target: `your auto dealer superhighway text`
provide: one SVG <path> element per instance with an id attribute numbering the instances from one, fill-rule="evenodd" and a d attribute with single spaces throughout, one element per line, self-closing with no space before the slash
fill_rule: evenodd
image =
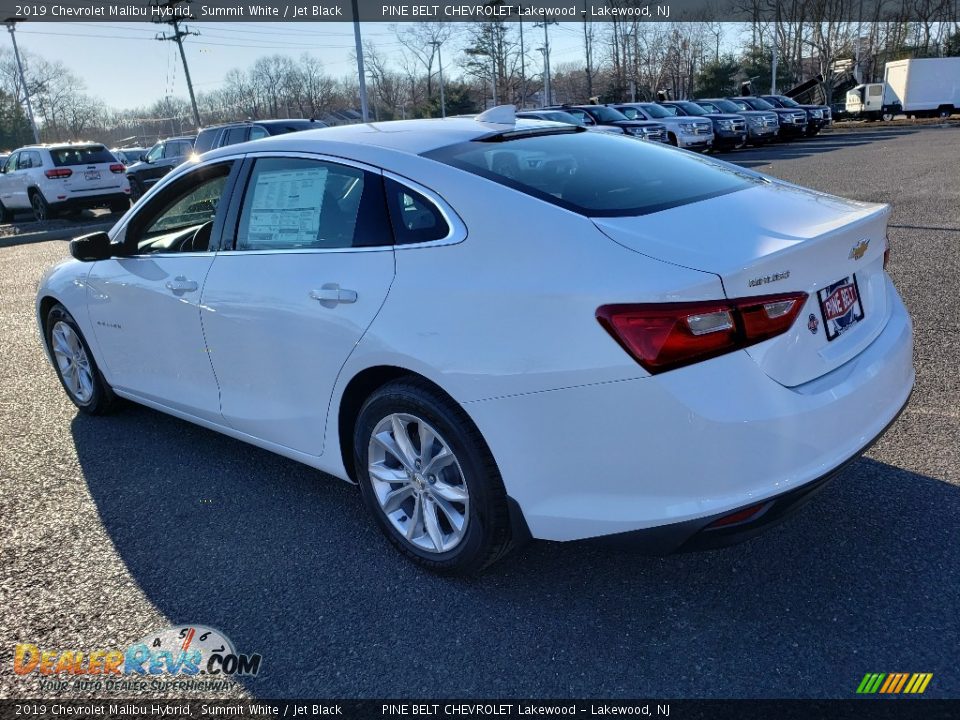
<path id="1" fill-rule="evenodd" d="M 519 704 L 475 704 L 471 703 L 447 704 L 384 704 L 381 711 L 382 715 L 417 716 L 430 716 L 440 714 L 444 716 L 458 715 L 467 717 L 474 716 L 512 716 L 519 715 L 542 716 L 575 716 L 586 711 L 576 705 L 523 703 Z M 649 705 L 619 705 L 590 704 L 588 713 L 593 716 L 622 715 L 645 717 L 669 717 L 671 707 L 667 704 Z"/>

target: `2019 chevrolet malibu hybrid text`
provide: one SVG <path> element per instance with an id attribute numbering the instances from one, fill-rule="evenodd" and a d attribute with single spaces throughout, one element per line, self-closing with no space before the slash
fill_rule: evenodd
<path id="1" fill-rule="evenodd" d="M 559 541 L 614 535 L 662 552 L 720 545 L 748 536 L 779 519 L 879 436 L 905 405 L 914 381 L 911 320 L 885 270 L 887 206 L 832 197 L 671 147 L 540 121 L 517 121 L 508 107 L 471 119 L 397 121 L 310 131 L 221 148 L 169 173 L 111 231 L 73 240 L 70 259 L 45 273 L 35 307 L 48 355 L 71 400 L 86 414 L 103 414 L 119 395 L 356 482 L 378 525 L 400 551 L 435 571 L 480 570 L 528 536 Z"/>

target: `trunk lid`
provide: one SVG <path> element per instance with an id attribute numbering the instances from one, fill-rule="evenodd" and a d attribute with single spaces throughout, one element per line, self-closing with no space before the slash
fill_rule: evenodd
<path id="1" fill-rule="evenodd" d="M 718 274 L 728 299 L 802 291 L 810 295 L 790 331 L 745 350 L 771 378 L 789 388 L 806 383 L 842 365 L 863 350 L 883 329 L 891 311 L 883 267 L 889 206 L 843 199 L 774 181 L 712 199 L 640 217 L 594 218 L 596 226 L 614 241 L 637 252 L 681 266 Z"/>

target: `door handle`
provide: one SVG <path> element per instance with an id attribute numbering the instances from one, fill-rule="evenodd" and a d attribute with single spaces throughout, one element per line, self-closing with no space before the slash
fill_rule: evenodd
<path id="1" fill-rule="evenodd" d="M 347 304 L 355 303 L 358 298 L 357 292 L 352 290 L 340 288 L 339 284 L 335 283 L 326 283 L 318 290 L 311 290 L 309 293 L 310 298 L 316 300 L 325 307 L 334 307 L 338 304 L 342 303 Z"/>
<path id="2" fill-rule="evenodd" d="M 196 281 L 192 281 L 183 276 L 177 276 L 171 281 L 166 281 L 165 287 L 174 293 L 194 292 L 198 289 L 198 285 Z"/>

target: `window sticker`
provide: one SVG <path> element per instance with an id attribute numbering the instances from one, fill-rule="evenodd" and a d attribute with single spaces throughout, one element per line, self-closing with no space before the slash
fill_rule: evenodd
<path id="1" fill-rule="evenodd" d="M 250 215 L 247 246 L 268 248 L 274 246 L 292 247 L 316 244 L 319 231 L 319 223 L 328 171 L 325 166 L 306 169 L 265 171 L 257 173 Z"/>

